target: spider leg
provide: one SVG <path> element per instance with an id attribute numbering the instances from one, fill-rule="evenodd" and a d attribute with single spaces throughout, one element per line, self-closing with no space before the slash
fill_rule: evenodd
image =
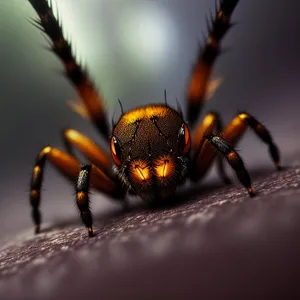
<path id="1" fill-rule="evenodd" d="M 39 208 L 41 195 L 41 188 L 43 180 L 43 177 L 46 160 L 47 160 L 63 175 L 73 183 L 76 181 L 80 170 L 80 165 L 79 161 L 70 155 L 56 148 L 52 148 L 50 145 L 42 149 L 37 156 L 33 170 L 30 186 L 30 202 L 32 209 L 32 216 L 35 226 L 35 233 L 40 233 L 41 215 Z M 93 164 L 90 181 L 93 187 L 99 191 L 110 196 L 114 196 L 117 198 L 122 198 L 123 192 L 113 180 L 101 170 L 94 165 Z"/>
<path id="2" fill-rule="evenodd" d="M 89 204 L 90 202 L 89 193 L 89 189 L 90 185 L 92 168 L 91 165 L 86 165 L 80 169 L 79 175 L 77 179 L 75 188 L 76 192 L 76 201 L 78 209 L 79 209 L 82 221 L 88 230 L 88 233 L 91 238 L 94 235 L 92 226 L 93 222 Z"/>
<path id="3" fill-rule="evenodd" d="M 217 159 L 217 168 L 219 175 L 225 184 L 231 184 L 231 181 L 226 173 L 224 163 L 224 155 L 223 157 L 222 153 L 218 152 Z M 216 131 L 218 134 L 221 133 L 224 127 L 220 114 L 216 112 L 211 112 L 215 115 L 216 121 L 216 126 L 215 124 Z"/>
<path id="4" fill-rule="evenodd" d="M 209 33 L 204 47 L 200 45 L 199 53 L 194 64 L 187 88 L 186 94 L 187 104 L 187 119 L 192 128 L 193 127 L 199 115 L 207 96 L 209 85 L 209 81 L 214 63 L 221 52 L 220 42 L 232 25 L 230 21 L 231 16 L 239 0 L 221 0 L 219 9 L 216 9 L 216 13 L 215 18 L 211 17 L 211 21 L 208 20 L 208 27 Z"/>
<path id="5" fill-rule="evenodd" d="M 64 66 L 64 72 L 67 79 L 73 84 L 83 103 L 87 111 L 92 122 L 105 139 L 107 139 L 109 135 L 109 129 L 106 112 L 105 112 L 104 101 L 102 97 L 97 91 L 87 71 L 76 60 L 73 54 L 71 43 L 67 41 L 63 34 L 63 30 L 60 21 L 54 15 L 51 6 L 51 1 L 49 1 L 50 5 L 49 5 L 47 0 L 28 0 L 38 15 L 39 19 L 33 20 L 33 24 L 49 37 L 50 41 L 50 48 L 62 62 Z"/>
<path id="6" fill-rule="evenodd" d="M 72 145 L 80 150 L 84 155 L 86 157 L 91 161 L 91 163 L 96 165 L 100 169 L 106 173 L 104 174 L 111 174 L 111 162 L 110 158 L 106 152 L 105 152 L 89 138 L 78 131 L 74 129 L 67 129 L 63 131 L 63 137 L 64 143 L 68 153 L 74 157 L 75 157 Z"/>
<path id="7" fill-rule="evenodd" d="M 192 141 L 193 140 L 194 141 L 192 147 L 195 154 L 198 151 L 202 138 L 209 134 L 212 134 L 214 130 L 215 129 L 217 133 L 221 133 L 221 132 L 224 127 L 223 123 L 219 114 L 219 113 L 213 111 L 205 115 L 203 122 L 197 127 L 193 133 Z M 226 173 L 224 166 L 224 156 L 220 153 L 218 153 L 217 158 L 217 163 L 218 171 L 219 175 L 224 183 L 230 185 L 231 181 Z M 206 147 L 201 147 L 202 149 L 200 149 L 205 151 Z M 202 156 L 202 151 L 201 154 Z"/>
<path id="8" fill-rule="evenodd" d="M 194 149 L 194 154 L 191 166 L 195 166 L 190 169 L 190 178 L 195 181 L 199 180 L 205 173 L 211 165 L 213 160 L 216 155 L 216 150 L 225 157 L 230 165 L 234 170 L 238 178 L 242 184 L 246 187 L 248 192 L 250 196 L 254 196 L 253 190 L 251 186 L 251 179 L 247 171 L 241 158 L 229 143 L 219 136 L 211 133 L 213 129 L 214 122 L 216 121 L 216 115 L 212 114 L 208 114 L 205 118 L 203 122 L 198 128 L 198 138 L 195 144 Z M 201 167 L 205 167 L 205 170 L 201 169 Z M 200 169 L 196 169 L 200 167 Z"/>
<path id="9" fill-rule="evenodd" d="M 230 165 L 234 170 L 240 182 L 246 187 L 248 192 L 251 197 L 254 196 L 253 190 L 251 186 L 251 179 L 249 174 L 245 166 L 244 165 L 243 161 L 236 151 L 235 151 L 229 143 L 219 136 L 217 135 L 212 134 L 205 137 L 216 149 L 225 156 L 227 160 Z"/>
<path id="10" fill-rule="evenodd" d="M 274 142 L 272 137 L 267 128 L 252 116 L 244 112 L 238 114 L 224 129 L 219 138 L 224 139 L 229 144 L 232 149 L 237 143 L 243 135 L 249 126 L 263 142 L 268 145 L 271 158 L 278 170 L 280 167 L 280 156 L 278 148 Z M 214 120 L 209 114 L 198 127 L 195 132 L 194 137 L 194 143 L 193 148 L 194 152 L 190 172 L 190 177 L 193 181 L 197 181 L 202 177 L 203 177 L 210 167 L 216 155 L 217 149 L 214 143 L 209 143 L 209 139 L 205 138 L 212 135 L 213 128 L 212 124 Z"/>
<path id="11" fill-rule="evenodd" d="M 272 137 L 268 129 L 260 122 L 255 118 L 249 114 L 245 112 L 241 112 L 226 126 L 221 136 L 227 141 L 234 147 L 243 135 L 249 126 L 259 138 L 263 142 L 268 145 L 269 154 L 273 162 L 278 170 L 282 169 L 281 168 L 280 159 L 280 154 L 279 150 L 277 146 L 274 142 Z"/>

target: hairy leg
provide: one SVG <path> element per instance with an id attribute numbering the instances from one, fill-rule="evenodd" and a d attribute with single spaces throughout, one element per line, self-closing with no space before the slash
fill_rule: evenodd
<path id="1" fill-rule="evenodd" d="M 221 0 L 219 9 L 216 8 L 215 17 L 208 21 L 208 28 L 209 32 L 208 37 L 204 46 L 200 45 L 199 53 L 194 64 L 187 88 L 186 98 L 187 100 L 187 117 L 189 124 L 193 127 L 200 113 L 209 91 L 209 82 L 213 67 L 214 64 L 221 51 L 220 43 L 223 38 L 231 26 L 230 18 L 239 0 Z"/>
<path id="2" fill-rule="evenodd" d="M 109 129 L 106 112 L 105 114 L 104 100 L 97 90 L 88 73 L 76 60 L 75 56 L 73 55 L 71 43 L 64 37 L 62 27 L 60 22 L 54 15 L 51 6 L 51 1 L 43 0 L 28 0 L 38 15 L 38 20 L 33 20 L 33 24 L 48 36 L 51 42 L 50 44 L 50 48 L 62 62 L 64 66 L 64 73 L 67 79 L 72 83 L 80 97 L 85 107 L 91 121 L 108 143 Z"/>
<path id="3" fill-rule="evenodd" d="M 217 135 L 212 134 L 205 137 L 226 159 L 235 172 L 239 180 L 244 186 L 247 190 L 250 196 L 254 196 L 253 190 L 251 186 L 251 179 L 249 174 L 241 158 L 228 142 L 224 140 L 224 139 Z"/>
<path id="4" fill-rule="evenodd" d="M 280 160 L 280 154 L 279 150 L 277 146 L 274 142 L 270 132 L 263 124 L 251 115 L 245 112 L 241 112 L 226 126 L 221 136 L 227 141 L 234 147 L 243 135 L 248 127 L 252 129 L 258 138 L 268 146 L 269 153 L 271 158 L 277 169 L 281 169 Z"/>
<path id="5" fill-rule="evenodd" d="M 278 148 L 274 142 L 272 137 L 267 128 L 255 118 L 247 113 L 244 112 L 237 115 L 224 129 L 220 135 L 220 137 L 230 144 L 233 149 L 243 135 L 249 126 L 259 138 L 262 141 L 268 146 L 271 158 L 277 169 L 280 169 L 280 156 Z M 193 181 L 197 181 L 204 176 L 210 167 L 217 153 L 217 149 L 205 138 L 213 133 L 213 124 L 214 120 L 211 115 L 208 115 L 198 127 L 195 132 L 194 138 L 193 155 L 190 173 L 190 177 Z"/>
<path id="6" fill-rule="evenodd" d="M 77 178 L 80 171 L 80 164 L 77 159 L 59 149 L 48 146 L 41 150 L 37 156 L 33 170 L 30 186 L 30 202 L 32 209 L 32 216 L 35 226 L 35 231 L 37 234 L 40 230 L 41 218 L 41 214 L 39 209 L 41 196 L 41 188 L 43 181 L 44 170 L 46 161 L 47 160 L 65 177 L 74 184 L 75 184 Z M 108 176 L 93 164 L 91 174 L 91 185 L 99 191 L 110 196 L 114 196 L 119 198 L 123 196 L 123 191 L 120 189 L 118 184 L 113 181 L 113 179 Z"/>
<path id="7" fill-rule="evenodd" d="M 220 116 L 218 113 L 213 111 L 208 113 L 204 116 L 203 122 L 198 125 L 195 130 L 194 130 L 192 139 L 193 143 L 192 147 L 195 154 L 199 149 L 200 143 L 202 143 L 202 140 L 206 135 L 211 134 L 215 131 L 215 132 L 220 133 L 224 127 Z M 217 164 L 219 176 L 220 176 L 224 183 L 228 184 L 232 183 L 231 182 L 228 176 L 225 171 L 224 164 L 224 158 L 223 156 L 220 152 L 217 156 Z"/>

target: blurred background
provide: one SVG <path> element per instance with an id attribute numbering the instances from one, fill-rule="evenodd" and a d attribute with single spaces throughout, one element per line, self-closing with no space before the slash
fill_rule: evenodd
<path id="1" fill-rule="evenodd" d="M 120 111 L 116 104 L 117 98 L 121 99 L 125 110 L 149 103 L 164 101 L 163 95 L 166 88 L 169 104 L 175 104 L 177 97 L 184 106 L 185 86 L 192 63 L 198 51 L 197 47 L 206 30 L 205 18 L 214 7 L 214 0 L 75 0 L 56 0 L 66 34 L 72 41 L 76 54 L 87 66 L 95 82 L 105 97 L 109 115 L 112 116 L 116 106 L 116 120 Z M 35 17 L 35 13 L 28 2 L 24 0 L 1 1 L 0 10 L 0 86 L 0 120 L 1 142 L 0 152 L 1 160 L 0 237 L 15 234 L 21 229 L 31 229 L 31 223 L 28 197 L 30 176 L 36 154 L 44 146 L 48 144 L 62 148 L 61 130 L 67 127 L 73 127 L 88 135 L 101 144 L 101 140 L 92 126 L 69 108 L 66 101 L 77 100 L 76 92 L 61 74 L 62 66 L 53 54 L 43 49 L 47 44 L 41 33 L 27 21 L 29 17 Z M 281 150 L 284 162 L 286 158 L 299 152 L 300 104 L 300 70 L 299 1 L 252 0 L 240 2 L 233 15 L 233 21 L 238 23 L 225 38 L 223 45 L 228 51 L 217 60 L 214 76 L 221 76 L 224 80 L 212 99 L 207 104 L 206 110 L 215 109 L 221 111 L 226 123 L 240 110 L 245 110 L 253 114 L 269 128 Z M 77 217 L 72 187 L 48 164 L 44 182 L 42 208 L 45 223 Z M 238 147 L 249 168 L 271 166 L 266 148 L 249 132 Z M 93 211 L 103 211 L 118 206 L 96 193 L 92 199 Z"/>

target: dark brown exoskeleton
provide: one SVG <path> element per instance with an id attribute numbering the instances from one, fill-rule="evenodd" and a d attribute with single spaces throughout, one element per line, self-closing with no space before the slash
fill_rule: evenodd
<path id="1" fill-rule="evenodd" d="M 88 74 L 76 60 L 72 53 L 71 45 L 64 37 L 60 23 L 52 12 L 51 3 L 45 0 L 28 0 L 39 16 L 39 20 L 33 20 L 35 25 L 47 34 L 51 41 L 51 49 L 63 63 L 66 76 L 77 90 L 89 119 L 110 145 L 113 164 L 109 155 L 87 137 L 74 129 L 66 129 L 63 135 L 67 153 L 50 146 L 44 147 L 37 156 L 31 182 L 30 200 L 36 233 L 40 232 L 41 216 L 39 209 L 40 196 L 44 167 L 46 160 L 50 161 L 59 171 L 76 185 L 76 201 L 83 222 L 88 230 L 89 236 L 93 236 L 92 217 L 89 205 L 89 186 L 115 199 L 124 200 L 127 192 L 134 194 L 149 202 L 158 201 L 173 195 L 177 187 L 189 179 L 195 182 L 200 180 L 206 173 L 217 156 L 220 174 L 226 183 L 230 182 L 223 168 L 223 156 L 235 171 L 238 178 L 247 190 L 250 196 L 254 195 L 251 185 L 251 180 L 241 158 L 233 148 L 249 126 L 262 141 L 268 145 L 271 158 L 279 170 L 279 152 L 268 130 L 252 116 L 245 112 L 240 113 L 224 128 L 218 112 L 211 112 L 205 115 L 203 121 L 197 125 L 196 123 L 209 89 L 209 81 L 213 65 L 221 50 L 220 45 L 221 40 L 231 26 L 230 17 L 239 0 L 222 0 L 209 27 L 209 33 L 205 44 L 200 49 L 192 71 L 186 93 L 187 109 L 186 116 L 188 125 L 179 109 L 175 110 L 167 104 L 153 104 L 131 110 L 122 114 L 117 123 L 109 127 L 102 97 L 96 90 Z M 90 160 L 91 164 L 81 167 L 79 161 L 73 154 L 72 146 L 76 147 Z"/>

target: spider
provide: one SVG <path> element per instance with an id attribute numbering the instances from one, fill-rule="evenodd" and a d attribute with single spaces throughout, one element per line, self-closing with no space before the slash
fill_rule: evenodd
<path id="1" fill-rule="evenodd" d="M 178 187 L 188 179 L 197 183 L 207 172 L 216 157 L 220 174 L 226 184 L 230 182 L 224 169 L 224 157 L 233 169 L 242 185 L 246 188 L 249 196 L 254 196 L 250 177 L 241 158 L 234 148 L 249 126 L 268 147 L 270 155 L 276 167 L 280 169 L 279 151 L 266 127 L 251 115 L 245 112 L 238 113 L 227 126 L 223 127 L 220 115 L 214 111 L 207 113 L 201 123 L 196 124 L 208 93 L 210 77 L 214 63 L 221 51 L 221 41 L 231 26 L 231 16 L 239 0 L 223 0 L 217 5 L 215 14 L 208 23 L 209 31 L 205 44 L 199 47 L 199 52 L 195 60 L 186 91 L 186 122 L 180 107 L 173 109 L 166 101 L 162 104 L 152 104 L 135 108 L 125 113 L 121 105 L 121 115 L 117 123 L 113 122 L 110 130 L 102 96 L 97 91 L 87 71 L 75 59 L 70 42 L 64 37 L 59 18 L 54 16 L 51 1 L 43 0 L 28 0 L 38 15 L 38 19 L 33 19 L 33 24 L 44 32 L 49 37 L 51 49 L 63 63 L 66 77 L 73 85 L 77 91 L 93 125 L 110 145 L 111 157 L 90 139 L 75 129 L 66 129 L 63 134 L 67 151 L 65 152 L 51 146 L 46 146 L 38 153 L 33 170 L 30 187 L 30 201 L 36 234 L 40 232 L 41 214 L 39 209 L 44 169 L 46 159 L 76 186 L 76 201 L 82 221 L 86 228 L 90 237 L 94 236 L 92 215 L 89 206 L 90 199 L 89 194 L 90 186 L 104 194 L 125 203 L 127 194 L 135 195 L 150 203 L 156 203 L 164 199 L 170 199 Z M 82 167 L 72 151 L 74 146 L 89 159 L 90 164 Z"/>

